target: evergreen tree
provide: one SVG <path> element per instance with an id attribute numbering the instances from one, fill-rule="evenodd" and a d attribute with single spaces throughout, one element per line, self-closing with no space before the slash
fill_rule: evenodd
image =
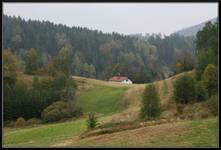
<path id="1" fill-rule="evenodd" d="M 212 94 L 216 94 L 218 91 L 218 78 L 217 69 L 214 65 L 210 64 L 205 68 L 203 75 L 202 76 L 202 83 L 208 92 L 210 97 Z"/>
<path id="2" fill-rule="evenodd" d="M 185 74 L 185 75 L 182 76 L 175 81 L 174 86 L 174 98 L 177 103 L 187 104 L 189 102 L 195 100 L 196 94 L 195 83 L 195 79 L 192 77 Z"/>
<path id="3" fill-rule="evenodd" d="M 16 73 L 17 61 L 15 54 L 14 56 L 9 49 L 5 49 L 4 51 L 3 49 L 3 83 L 5 87 L 11 87 L 15 84 L 16 80 L 16 75 L 17 77 Z"/>
<path id="4" fill-rule="evenodd" d="M 145 119 L 150 119 L 154 118 L 159 117 L 161 113 L 160 98 L 158 96 L 157 90 L 155 86 L 152 84 L 148 85 L 147 85 L 143 93 L 142 98 L 142 104 L 141 113 L 141 117 Z"/>
<path id="5" fill-rule="evenodd" d="M 38 68 L 39 68 L 40 62 L 39 55 L 38 55 L 36 50 L 33 48 L 31 48 L 26 54 L 24 61 L 25 61 L 25 73 L 30 74 L 35 74 Z"/>

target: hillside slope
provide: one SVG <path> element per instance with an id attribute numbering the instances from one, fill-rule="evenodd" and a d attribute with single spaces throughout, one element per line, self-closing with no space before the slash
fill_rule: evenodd
<path id="1" fill-rule="evenodd" d="M 76 137 L 70 139 L 58 144 L 52 145 L 52 147 L 111 147 L 217 147 L 218 141 L 218 124 L 217 119 L 213 118 L 212 119 L 200 120 L 188 121 L 184 121 L 173 123 L 168 123 L 157 125 L 140 128 L 132 130 L 128 130 L 120 132 L 115 133 L 96 136 L 83 139 L 80 139 Z"/>
<path id="2" fill-rule="evenodd" d="M 147 84 L 124 84 L 93 79 L 81 77 L 73 76 L 73 78 L 77 81 L 78 85 L 77 97 L 77 104 L 80 103 L 79 105 L 84 109 L 82 110 L 88 110 L 99 113 L 102 113 L 103 108 L 113 106 L 110 108 L 114 109 L 113 105 L 108 105 L 109 103 L 106 102 L 106 100 L 114 101 L 116 102 L 120 100 L 118 103 L 121 110 L 112 113 L 112 115 L 100 118 L 101 123 L 108 121 L 118 120 L 125 121 L 130 121 L 134 120 L 138 117 L 140 109 L 141 99 L 142 93 L 146 85 Z M 176 75 L 167 79 L 154 82 L 157 87 L 163 109 L 162 116 L 164 118 L 168 118 L 175 117 L 176 113 L 176 108 L 175 104 L 172 100 L 173 88 L 173 82 L 179 77 L 184 74 L 184 72 L 180 74 Z M 97 100 L 100 103 L 104 104 L 101 108 L 100 105 L 96 105 Z M 115 91 L 119 91 L 119 95 L 114 95 Z M 194 72 L 190 71 L 185 73 L 191 74 Z M 120 90 L 122 95 L 120 99 Z M 107 104 L 105 107 L 105 102 Z M 104 97 L 108 97 L 107 99 Z"/>
<path id="3" fill-rule="evenodd" d="M 80 139 L 79 136 L 86 131 L 86 116 L 81 117 L 83 118 L 74 121 L 72 120 L 63 123 L 45 124 L 34 127 L 18 128 L 5 128 L 3 133 L 4 137 L 3 142 L 4 147 L 23 147 L 27 146 L 36 147 L 77 147 L 81 146 L 85 147 L 90 146 L 122 146 L 126 147 L 141 146 L 145 146 L 149 147 L 156 146 L 217 146 L 217 120 L 214 118 L 203 120 L 174 122 L 157 125 L 154 125 L 136 129 L 122 131 L 120 132 L 89 137 L 84 139 Z M 81 77 L 73 76 L 77 83 L 78 84 L 76 104 L 82 107 L 84 114 L 92 111 L 97 113 L 98 119 L 98 123 L 101 125 L 107 124 L 113 122 L 122 122 L 135 121 L 139 115 L 141 100 L 141 96 L 146 84 L 135 84 L 129 85 L 92 79 Z M 181 73 L 168 79 L 154 82 L 157 87 L 161 100 L 162 108 L 163 106 L 162 118 L 172 118 L 176 117 L 176 105 L 172 100 L 173 86 L 173 82 L 185 73 Z M 19 79 L 28 79 L 31 83 L 31 76 L 19 74 Z M 194 72 L 190 71 L 186 74 L 191 74 Z"/>
<path id="4" fill-rule="evenodd" d="M 13 131 L 8 131 L 4 130 L 3 147 L 218 147 L 218 119 L 214 118 L 209 119 L 188 121 L 183 121 L 171 123 L 168 123 L 140 128 L 136 129 L 123 131 L 109 134 L 100 135 L 82 139 L 78 136 L 86 130 L 86 123 L 85 119 L 63 123 L 59 123 L 48 125 L 44 125 L 39 127 L 35 127 L 26 129 L 21 129 Z"/>

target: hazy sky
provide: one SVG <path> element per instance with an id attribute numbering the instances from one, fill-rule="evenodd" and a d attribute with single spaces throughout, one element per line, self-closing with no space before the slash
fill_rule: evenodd
<path id="1" fill-rule="evenodd" d="M 28 19 L 48 20 L 57 24 L 58 23 L 64 24 L 68 26 L 76 26 L 87 27 L 93 29 L 101 30 L 104 32 L 117 32 L 125 34 L 143 33 L 158 33 L 160 32 L 167 35 L 183 28 L 198 24 L 205 21 L 218 16 L 218 3 L 3 3 L 3 13 L 8 15 L 12 15 L 19 16 L 27 20 Z"/>

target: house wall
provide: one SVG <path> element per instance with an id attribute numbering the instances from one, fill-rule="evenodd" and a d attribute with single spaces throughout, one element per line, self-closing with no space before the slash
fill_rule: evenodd
<path id="1" fill-rule="evenodd" d="M 131 84 L 132 84 L 132 81 L 128 79 L 129 80 L 124 80 L 120 83 Z"/>

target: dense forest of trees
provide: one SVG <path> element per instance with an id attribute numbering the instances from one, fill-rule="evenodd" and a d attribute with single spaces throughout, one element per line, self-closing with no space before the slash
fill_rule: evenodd
<path id="1" fill-rule="evenodd" d="M 45 78 L 40 78 L 37 76 L 33 76 L 33 80 L 31 85 L 27 83 L 27 79 L 23 79 L 16 77 L 18 76 L 16 72 L 17 68 L 17 60 L 15 55 L 11 53 L 7 48 L 3 52 L 3 93 L 4 103 L 3 101 L 4 109 L 4 120 L 13 120 L 17 118 L 22 116 L 26 119 L 33 118 L 40 118 L 44 111 L 43 117 L 46 121 L 49 120 L 57 120 L 55 119 L 50 119 L 59 114 L 59 111 L 57 111 L 56 105 L 50 106 L 56 102 L 61 101 L 60 103 L 64 104 L 64 106 L 69 106 L 69 108 L 59 108 L 60 111 L 65 110 L 63 117 L 74 116 L 80 114 L 80 110 L 76 108 L 74 104 L 75 100 L 75 93 L 76 85 L 75 81 L 71 78 L 71 74 L 67 73 L 65 69 L 58 68 L 54 69 L 54 74 L 43 77 Z M 62 65 L 67 68 L 68 63 L 66 63 L 68 60 L 64 58 L 57 61 L 57 65 Z M 32 75 L 37 67 L 33 65 L 28 65 L 28 71 L 31 67 Z M 33 48 L 31 53 L 36 54 L 35 50 Z M 31 54 L 26 54 L 29 56 Z M 34 56 L 37 58 L 37 55 Z M 55 65 L 53 62 L 53 66 Z M 50 107 L 50 109 L 46 108 Z"/>
<path id="2" fill-rule="evenodd" d="M 153 35 L 148 38 L 148 40 L 151 44 L 156 46 L 158 50 L 159 56 L 159 60 L 163 65 L 168 66 L 174 73 L 176 70 L 176 66 L 178 63 L 182 65 L 183 68 L 182 71 L 185 71 L 193 69 L 194 63 L 194 37 L 187 37 L 181 36 L 177 34 L 173 34 L 169 36 L 165 36 L 165 38 L 161 38 L 161 36 L 159 35 Z"/>
<path id="3" fill-rule="evenodd" d="M 70 66 L 69 70 L 71 74 L 102 79 L 106 79 L 121 72 L 121 75 L 127 76 L 134 82 L 138 83 L 149 82 L 157 79 L 161 79 L 173 74 L 177 71 L 174 66 L 179 62 L 178 66 L 184 66 L 183 61 L 177 61 L 177 55 L 180 55 L 180 60 L 184 60 L 184 57 L 190 59 L 193 57 L 193 41 L 191 37 L 183 37 L 176 35 L 167 36 L 163 38 L 158 35 L 153 35 L 149 37 L 148 41 L 129 36 L 121 35 L 117 33 L 105 34 L 100 31 L 77 27 L 69 27 L 60 24 L 58 25 L 45 21 L 34 21 L 30 20 L 26 21 L 18 17 L 12 17 L 4 15 L 3 18 L 3 48 L 11 50 L 13 54 L 15 54 L 18 59 L 18 68 L 27 73 L 34 73 L 31 69 L 35 68 L 48 66 L 53 60 L 58 55 L 62 57 L 68 56 Z M 37 61 L 33 67 L 29 60 Z M 192 69 L 191 64 L 190 66 L 180 70 L 185 70 Z M 63 54 L 58 53 L 62 48 Z M 38 70 L 35 73 L 43 72 Z M 36 53 L 32 51 L 35 49 Z M 37 54 L 39 58 L 35 57 Z M 27 64 L 25 70 L 25 64 Z"/>

